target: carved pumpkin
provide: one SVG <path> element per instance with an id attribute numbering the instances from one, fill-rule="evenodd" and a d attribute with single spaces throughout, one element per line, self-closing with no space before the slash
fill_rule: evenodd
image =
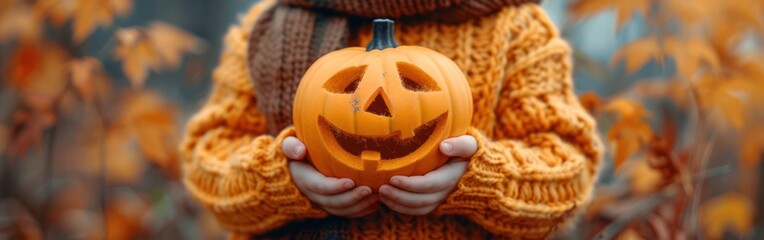
<path id="1" fill-rule="evenodd" d="M 308 157 L 318 170 L 327 176 L 353 179 L 357 186 L 366 185 L 376 190 L 394 175 L 421 175 L 433 170 L 445 163 L 448 158 L 439 151 L 439 144 L 444 139 L 465 134 L 469 126 L 472 115 L 471 91 L 464 74 L 455 63 L 441 54 L 426 48 L 415 46 L 398 46 L 393 35 L 393 20 L 377 19 L 374 23 L 373 37 L 367 48 L 353 47 L 332 52 L 318 59 L 307 71 L 300 83 L 294 100 L 293 117 L 297 137 L 305 143 L 308 153 Z"/>

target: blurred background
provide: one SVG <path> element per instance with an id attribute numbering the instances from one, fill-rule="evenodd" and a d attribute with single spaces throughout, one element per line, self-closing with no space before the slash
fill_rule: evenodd
<path id="1" fill-rule="evenodd" d="M 0 0 L 0 239 L 224 239 L 226 232 L 186 194 L 181 183 L 177 148 L 186 120 L 199 108 L 210 90 L 212 69 L 216 66 L 224 33 L 255 0 Z M 585 107 L 596 117 L 607 151 L 599 184 L 593 198 L 573 226 L 552 237 L 564 239 L 764 239 L 764 126 L 764 0 L 547 0 L 542 4 L 574 49 L 575 89 Z"/>

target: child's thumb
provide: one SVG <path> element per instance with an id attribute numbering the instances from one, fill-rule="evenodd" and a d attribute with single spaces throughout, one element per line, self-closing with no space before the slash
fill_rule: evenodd
<path id="1" fill-rule="evenodd" d="M 285 138 L 282 142 L 282 151 L 286 157 L 292 160 L 301 160 L 305 157 L 306 153 L 305 146 L 300 140 L 292 136 L 290 136 Z"/>

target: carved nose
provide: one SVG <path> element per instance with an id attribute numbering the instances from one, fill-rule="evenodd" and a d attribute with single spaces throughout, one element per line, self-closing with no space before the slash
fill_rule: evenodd
<path id="1" fill-rule="evenodd" d="M 388 117 L 393 117 L 389 109 L 387 102 L 387 98 L 382 89 L 381 88 L 373 94 L 369 101 L 370 102 L 365 109 L 365 111 L 376 115 Z"/>

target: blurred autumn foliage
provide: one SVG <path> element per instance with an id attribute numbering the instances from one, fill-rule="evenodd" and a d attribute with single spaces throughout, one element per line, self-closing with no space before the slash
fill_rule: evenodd
<path id="1" fill-rule="evenodd" d="M 220 238 L 225 234 L 206 213 L 201 211 L 185 193 L 180 182 L 180 167 L 177 150 L 182 123 L 177 105 L 166 100 L 159 92 L 145 89 L 144 85 L 152 72 L 180 69 L 184 56 L 201 54 L 206 49 L 202 40 L 180 28 L 162 21 L 154 21 L 146 26 L 115 26 L 116 19 L 132 13 L 133 0 L 2 0 L 0 4 L 0 42 L 3 46 L 2 59 L 2 90 L 0 94 L 0 154 L 3 160 L 0 169 L 0 239 L 41 239 L 45 238 L 114 239 L 157 238 L 163 239 Z M 83 46 L 91 35 L 98 29 L 111 36 L 94 52 Z M 109 71 L 103 64 L 109 61 L 119 61 L 122 72 Z"/>
<path id="2" fill-rule="evenodd" d="M 633 239 L 764 239 L 764 212 L 761 208 L 764 201 L 764 188 L 762 176 L 764 149 L 764 70 L 764 0 L 733 0 L 727 1 L 705 0 L 576 0 L 569 5 L 570 17 L 580 22 L 606 11 L 615 11 L 616 32 L 631 23 L 641 28 L 642 35 L 631 40 L 614 53 L 609 64 L 601 63 L 580 54 L 575 56 L 580 70 L 595 76 L 602 76 L 601 72 L 610 72 L 601 81 L 623 81 L 634 74 L 640 76 L 622 90 L 600 94 L 590 92 L 580 95 L 581 102 L 597 118 L 608 145 L 609 167 L 584 217 L 586 221 L 576 231 L 578 236 Z"/>
<path id="3" fill-rule="evenodd" d="M 182 81 L 195 82 L 203 72 L 202 62 L 191 60 L 213 56 L 206 41 L 175 25 L 149 19 L 148 24 L 120 26 L 118 19 L 135 13 L 136 0 L 4 0 L 0 2 L 0 159 L 0 239 L 74 238 L 79 239 L 218 239 L 225 236 L 212 217 L 195 205 L 182 188 L 177 147 L 184 120 L 197 104 L 167 100 L 167 93 L 146 87 L 162 71 L 182 71 Z M 607 239 L 764 239 L 764 162 L 764 52 L 764 0 L 571 0 L 565 1 L 547 0 L 565 5 L 566 22 L 559 27 L 573 45 L 580 102 L 596 117 L 607 148 L 600 184 L 577 222 L 553 238 L 570 239 L 594 238 Z M 632 32 L 606 62 L 592 57 L 571 34 L 593 18 L 603 16 L 614 22 L 615 32 Z M 89 41 L 98 33 L 109 36 L 102 42 Z M 598 34 L 599 38 L 623 39 L 622 35 Z M 597 81 L 587 85 L 585 77 Z"/>

